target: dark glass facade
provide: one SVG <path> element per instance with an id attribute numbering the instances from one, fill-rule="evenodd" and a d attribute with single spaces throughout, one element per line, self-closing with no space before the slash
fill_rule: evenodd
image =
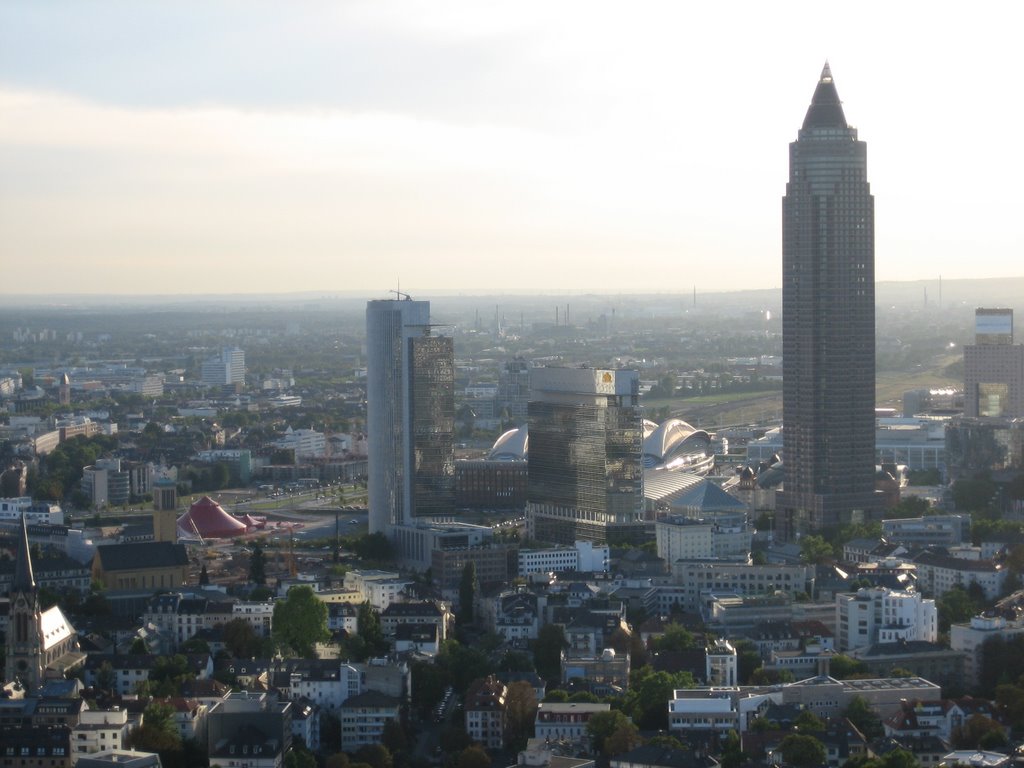
<path id="1" fill-rule="evenodd" d="M 784 489 L 777 502 L 779 529 L 789 536 L 871 518 L 878 503 L 874 494 L 875 386 L 874 209 L 866 171 L 866 146 L 847 123 L 827 64 L 818 84 L 797 140 L 790 145 L 790 175 L 783 201 L 783 361 Z"/>
<path id="2" fill-rule="evenodd" d="M 410 415 L 412 438 L 408 444 L 411 453 L 412 481 L 412 517 L 451 516 L 455 507 L 454 422 L 455 415 L 454 392 L 454 361 L 453 340 L 449 337 L 423 335 L 409 340 L 410 402 Z"/>
<path id="3" fill-rule="evenodd" d="M 642 417 L 638 401 L 638 378 L 633 371 L 595 371 L 591 369 L 534 369 L 531 380 L 532 395 L 528 410 L 529 430 L 527 513 L 530 535 L 538 541 L 568 545 L 578 540 L 611 543 L 643 539 Z"/>

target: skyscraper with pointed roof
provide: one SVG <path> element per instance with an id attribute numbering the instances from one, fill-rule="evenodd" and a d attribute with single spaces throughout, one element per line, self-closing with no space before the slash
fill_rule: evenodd
<path id="1" fill-rule="evenodd" d="M 866 174 L 866 145 L 858 139 L 857 130 L 848 125 L 829 66 L 826 62 L 796 141 L 790 144 L 790 175 L 783 201 L 783 421 L 785 481 L 776 503 L 778 528 L 789 537 L 871 518 L 878 505 L 874 488 L 875 464 L 874 435 L 875 423 L 874 218 L 873 200 Z"/>

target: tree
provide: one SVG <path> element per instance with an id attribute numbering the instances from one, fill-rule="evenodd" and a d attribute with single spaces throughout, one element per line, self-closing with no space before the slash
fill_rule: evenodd
<path id="1" fill-rule="evenodd" d="M 793 768 L 816 768 L 825 764 L 827 756 L 825 748 L 820 740 L 812 736 L 797 734 L 790 734 L 781 741 L 779 748 L 783 756 L 785 763 Z"/>
<path id="2" fill-rule="evenodd" d="M 393 754 L 408 749 L 408 740 L 404 729 L 400 721 L 396 720 L 389 720 L 385 722 L 381 738 L 381 743 Z"/>
<path id="3" fill-rule="evenodd" d="M 133 640 L 129 650 L 129 654 L 134 655 L 145 655 L 149 653 L 148 647 L 146 645 L 145 641 L 141 638 L 138 637 Z"/>
<path id="4" fill-rule="evenodd" d="M 809 535 L 803 537 L 800 543 L 801 555 L 801 559 L 809 563 L 817 564 L 825 562 L 833 557 L 833 553 L 832 546 L 822 536 L 816 535 Z"/>
<path id="5" fill-rule="evenodd" d="M 881 720 L 862 696 L 854 696 L 847 708 L 843 714 L 866 738 L 871 739 L 878 738 L 885 734 Z"/>
<path id="6" fill-rule="evenodd" d="M 472 624 L 474 620 L 474 606 L 476 587 L 476 567 L 474 561 L 469 561 L 464 565 L 459 588 L 459 612 L 458 617 L 461 624 Z"/>
<path id="7" fill-rule="evenodd" d="M 943 594 L 936 602 L 937 606 L 939 628 L 941 632 L 949 632 L 951 624 L 968 622 L 983 606 L 978 604 L 963 587 L 956 585 Z"/>
<path id="8" fill-rule="evenodd" d="M 272 625 L 274 638 L 278 643 L 289 647 L 302 657 L 315 658 L 315 647 L 317 642 L 324 642 L 330 638 L 327 622 L 327 605 L 317 598 L 309 586 L 301 585 L 290 588 L 286 598 L 277 602 L 274 607 Z"/>
<path id="9" fill-rule="evenodd" d="M 382 631 L 379 615 L 372 605 L 367 600 L 357 608 L 357 635 L 363 640 L 368 654 L 375 656 L 387 652 L 389 644 Z"/>
<path id="10" fill-rule="evenodd" d="M 474 745 L 466 748 L 461 751 L 456 762 L 457 768 L 490 768 L 491 764 L 491 757 L 480 747 Z"/>
<path id="11" fill-rule="evenodd" d="M 640 745 L 641 741 L 639 730 L 633 722 L 628 722 L 621 725 L 611 734 L 604 741 L 603 748 L 603 752 L 606 757 L 613 757 L 627 752 Z"/>
<path id="12" fill-rule="evenodd" d="M 97 686 L 100 690 L 112 692 L 116 684 L 116 675 L 109 661 L 103 661 L 97 673 Z"/>
<path id="13" fill-rule="evenodd" d="M 389 750 L 381 744 L 369 744 L 361 747 L 357 751 L 354 756 L 356 760 L 363 762 L 375 768 L 392 768 L 393 762 L 392 756 Z"/>
<path id="14" fill-rule="evenodd" d="M 618 710 L 610 710 L 593 714 L 587 724 L 587 733 L 593 751 L 605 755 L 605 741 L 614 734 L 622 727 L 629 726 L 636 727 L 626 714 Z"/>
<path id="15" fill-rule="evenodd" d="M 246 659 L 255 657 L 259 651 L 262 640 L 250 624 L 244 618 L 235 618 L 224 624 L 222 630 L 225 647 L 234 658 Z"/>
<path id="16" fill-rule="evenodd" d="M 664 671 L 654 672 L 650 666 L 631 672 L 629 692 L 623 697 L 622 710 L 632 716 L 638 727 L 644 730 L 668 730 L 668 717 L 666 703 L 672 698 L 674 689 L 695 687 L 696 682 L 691 674 L 687 672 L 668 673 Z"/>
<path id="17" fill-rule="evenodd" d="M 819 732 L 825 731 L 826 727 L 825 722 L 810 710 L 803 710 L 794 722 L 794 729 L 802 733 Z"/>
<path id="18" fill-rule="evenodd" d="M 286 768 L 318 768 L 317 760 L 313 754 L 304 748 L 293 747 L 286 755 L 284 763 Z"/>
<path id="19" fill-rule="evenodd" d="M 584 691 L 578 691 L 570 695 L 568 701 L 572 703 L 600 703 L 601 699 L 595 694 L 589 691 L 582 690 Z"/>
<path id="20" fill-rule="evenodd" d="M 350 762 L 347 754 L 343 752 L 339 752 L 327 758 L 325 764 L 325 768 L 350 768 Z"/>
<path id="21" fill-rule="evenodd" d="M 830 660 L 830 672 L 832 677 L 839 680 L 850 679 L 855 676 L 867 674 L 868 670 L 867 665 L 863 662 L 843 654 L 838 654 Z"/>
<path id="22" fill-rule="evenodd" d="M 535 690 L 530 684 L 524 681 L 510 683 L 506 689 L 505 734 L 505 739 L 510 748 L 517 751 L 525 747 L 526 743 L 533 731 L 538 707 Z"/>
<path id="23" fill-rule="evenodd" d="M 210 582 L 206 564 L 204 563 L 201 569 L 198 582 L 200 586 L 209 585 Z"/>
<path id="24" fill-rule="evenodd" d="M 565 637 L 564 630 L 561 625 L 550 623 L 540 628 L 537 639 L 534 643 L 534 660 L 538 675 L 548 680 L 560 678 L 561 668 L 561 653 L 568 645 Z"/>
<path id="25" fill-rule="evenodd" d="M 730 729 L 722 746 L 720 764 L 722 768 L 739 768 L 743 763 L 749 759 L 749 755 L 742 751 L 740 738 L 736 730 Z"/>
<path id="26" fill-rule="evenodd" d="M 957 749 L 990 748 L 1007 745 L 1004 728 L 993 719 L 983 714 L 975 714 L 968 718 L 964 724 L 955 728 L 952 734 L 952 742 Z"/>
<path id="27" fill-rule="evenodd" d="M 252 548 L 252 552 L 250 558 L 249 581 L 259 586 L 263 586 L 266 584 L 265 559 L 265 554 L 259 541 L 254 541 Z"/>
<path id="28" fill-rule="evenodd" d="M 696 643 L 693 635 L 681 625 L 676 623 L 671 623 L 665 627 L 664 635 L 653 640 L 652 645 L 653 650 L 657 651 L 680 652 L 690 650 L 696 647 Z"/>
<path id="29" fill-rule="evenodd" d="M 183 744 L 174 719 L 174 710 L 170 705 L 153 701 L 146 706 L 144 712 L 143 725 L 132 731 L 128 739 L 131 747 L 142 751 L 161 752 L 180 750 Z"/>

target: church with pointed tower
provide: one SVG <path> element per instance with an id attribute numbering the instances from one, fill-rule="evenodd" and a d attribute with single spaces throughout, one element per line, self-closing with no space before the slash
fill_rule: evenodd
<path id="1" fill-rule="evenodd" d="M 22 517 L 20 534 L 17 543 L 15 571 L 10 593 L 9 617 L 6 641 L 6 663 L 4 673 L 5 682 L 19 682 L 26 693 L 31 694 L 47 679 L 61 678 L 84 662 L 85 656 L 79 650 L 76 632 L 57 604 L 42 611 L 39 601 L 38 591 L 34 576 L 26 520 Z"/>

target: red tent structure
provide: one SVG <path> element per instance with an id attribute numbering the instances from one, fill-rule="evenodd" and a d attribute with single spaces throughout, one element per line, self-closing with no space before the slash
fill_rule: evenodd
<path id="1" fill-rule="evenodd" d="M 187 533 L 197 534 L 203 538 L 228 538 L 244 534 L 249 530 L 247 525 L 243 522 L 229 514 L 217 503 L 205 495 L 193 504 L 185 514 L 177 520 L 177 527 Z"/>
<path id="2" fill-rule="evenodd" d="M 267 522 L 265 517 L 254 517 L 247 513 L 234 518 L 246 525 L 249 530 L 260 529 L 265 529 Z"/>

